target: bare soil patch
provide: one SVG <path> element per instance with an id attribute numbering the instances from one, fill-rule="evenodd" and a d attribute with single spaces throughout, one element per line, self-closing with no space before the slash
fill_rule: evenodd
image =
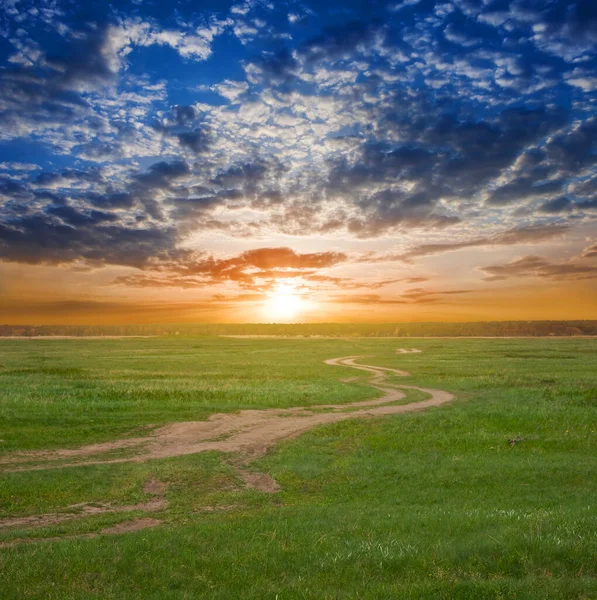
<path id="1" fill-rule="evenodd" d="M 125 521 L 116 525 L 102 530 L 100 535 L 115 535 L 137 531 L 160 525 L 162 522 L 159 520 L 151 518 L 138 518 Z"/>
<path id="2" fill-rule="evenodd" d="M 239 473 L 244 482 L 246 488 L 253 489 L 267 493 L 275 493 L 280 490 L 279 484 L 271 477 L 265 473 L 242 470 Z"/>

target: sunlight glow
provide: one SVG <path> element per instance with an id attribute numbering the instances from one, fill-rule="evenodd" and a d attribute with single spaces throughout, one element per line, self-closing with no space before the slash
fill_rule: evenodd
<path id="1" fill-rule="evenodd" d="M 300 313 L 304 311 L 306 304 L 305 300 L 298 294 L 293 286 L 286 284 L 280 284 L 270 293 L 269 297 L 264 304 L 263 310 L 267 321 L 287 321 L 295 319 Z"/>

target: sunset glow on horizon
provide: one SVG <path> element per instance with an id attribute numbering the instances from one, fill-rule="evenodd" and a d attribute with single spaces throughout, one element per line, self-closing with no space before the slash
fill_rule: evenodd
<path id="1" fill-rule="evenodd" d="M 11 0 L 3 5 L 0 93 L 0 324 L 101 323 L 446 321 L 597 318 L 597 5 L 589 0 L 502 0 L 282 1 L 255 0 L 188 2 L 101 2 Z"/>

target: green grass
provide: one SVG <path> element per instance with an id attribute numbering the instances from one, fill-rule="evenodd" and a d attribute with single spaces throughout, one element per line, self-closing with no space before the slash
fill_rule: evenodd
<path id="1" fill-rule="evenodd" d="M 323 426 L 281 444 L 252 467 L 273 475 L 283 488 L 275 496 L 243 489 L 226 456 L 211 453 L 132 464 L 98 465 L 43 471 L 0 474 L 0 517 L 54 512 L 76 502 L 136 503 L 148 499 L 142 484 L 153 476 L 168 483 L 169 508 L 159 515 L 162 527 L 119 536 L 47 542 L 0 549 L 0 597 L 8 599 L 268 599 L 586 599 L 597 598 L 597 339 L 447 340 L 329 340 L 155 339 L 137 340 L 2 341 L 0 349 L 0 452 L 65 447 L 137 435 L 142 425 L 202 419 L 217 411 L 351 402 L 373 397 L 377 392 L 361 384 L 367 376 L 352 369 L 323 365 L 326 358 L 363 354 L 368 364 L 407 369 L 413 376 L 392 381 L 454 391 L 457 401 L 429 411 L 364 420 L 351 420 Z M 132 515 L 108 514 L 38 529 L 0 530 L 0 541 L 20 537 L 48 537 L 96 531 Z M 399 346 L 422 348 L 423 354 L 395 355 Z M 200 512 L 204 506 L 227 507 L 223 512 Z M 506 441 L 518 435 L 524 439 L 512 449 Z M 357 375 L 361 381 L 345 384 L 338 380 Z"/>

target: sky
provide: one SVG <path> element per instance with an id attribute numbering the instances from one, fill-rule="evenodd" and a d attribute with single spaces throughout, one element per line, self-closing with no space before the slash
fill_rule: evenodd
<path id="1" fill-rule="evenodd" d="M 454 321 L 597 318 L 597 4 L 592 0 L 378 0 L 308 1 L 134 0 L 130 1 L 0 0 L 0 324 L 342 321 Z"/>

